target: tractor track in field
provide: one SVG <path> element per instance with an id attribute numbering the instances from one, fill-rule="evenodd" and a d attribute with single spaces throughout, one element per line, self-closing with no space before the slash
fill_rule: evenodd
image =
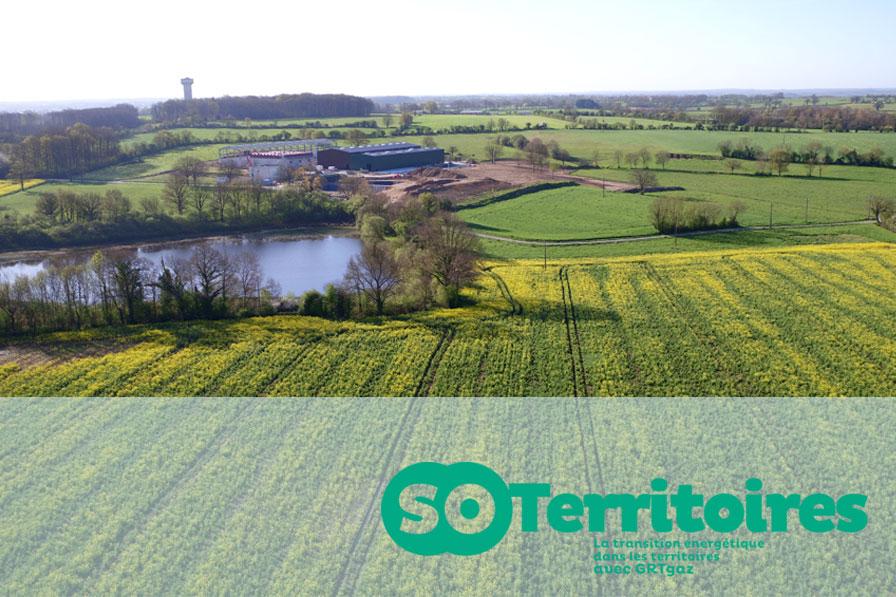
<path id="1" fill-rule="evenodd" d="M 588 402 L 589 396 L 576 313 L 567 266 L 560 268 L 559 278 L 561 285 L 564 309 L 564 315 L 574 378 L 575 380 L 576 352 L 581 370 L 580 379 L 584 391 L 581 395 L 576 388 L 574 400 L 576 422 L 579 432 L 586 482 L 589 494 L 595 493 L 595 485 L 599 488 L 601 494 L 606 494 L 602 463 L 591 410 Z M 605 537 L 612 540 L 613 534 L 606 528 Z M 604 595 L 604 591 L 600 587 L 597 594 Z M 572 320 L 572 328 L 569 327 Z"/>
<path id="2" fill-rule="evenodd" d="M 558 276 L 560 283 L 563 308 L 563 316 L 566 334 L 567 344 L 567 351 L 569 355 L 571 367 L 571 378 L 574 396 L 578 397 L 578 384 L 576 362 L 569 319 L 569 307 L 566 294 L 566 286 L 563 279 L 563 272 L 565 268 L 561 267 Z"/>
<path id="3" fill-rule="evenodd" d="M 442 357 L 453 339 L 455 332 L 454 327 L 447 327 L 443 331 L 440 339 L 430 356 L 425 370 L 418 383 L 415 393 L 403 415 L 388 450 L 373 493 L 366 507 L 361 521 L 351 541 L 347 556 L 343 561 L 336 579 L 331 595 L 352 594 L 368 556 L 369 551 L 377 534 L 367 531 L 376 516 L 376 506 L 381 497 L 390 474 L 404 457 L 406 443 L 400 440 L 409 436 L 419 416 L 423 401 L 420 396 L 429 393 L 438 367 Z"/>
<path id="4" fill-rule="evenodd" d="M 429 357 L 427 364 L 414 392 L 414 397 L 424 396 L 428 396 L 432 388 L 438 368 L 442 358 L 447 350 L 455 335 L 456 331 L 455 327 L 447 327 L 443 331 L 441 336 L 435 348 Z"/>
<path id="5" fill-rule="evenodd" d="M 491 277 L 495 282 L 501 294 L 508 302 L 511 306 L 511 315 L 521 315 L 523 312 L 522 304 L 515 299 L 506 283 L 500 275 L 496 273 L 490 268 L 484 268 L 485 273 Z"/>
<path id="6" fill-rule="evenodd" d="M 596 440 L 596 433 L 592 414 L 589 405 L 585 402 L 590 394 L 585 368 L 578 325 L 578 321 L 568 273 L 568 268 L 564 266 L 560 269 L 559 276 L 564 307 L 564 319 L 566 326 L 568 345 L 572 362 L 572 367 L 574 383 L 574 402 L 586 477 L 589 493 L 593 493 L 596 485 L 602 492 L 606 491 L 599 447 Z M 581 380 L 582 392 L 578 389 L 576 379 Z M 581 370 L 576 376 L 576 359 Z M 593 456 L 593 474 L 591 460 Z M 588 446 L 589 442 L 591 448 L 589 452 Z"/>

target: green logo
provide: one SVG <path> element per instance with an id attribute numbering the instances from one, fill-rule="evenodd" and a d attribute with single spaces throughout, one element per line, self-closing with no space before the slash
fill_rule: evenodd
<path id="1" fill-rule="evenodd" d="M 381 506 L 382 521 L 387 532 L 399 547 L 418 555 L 438 555 L 447 553 L 457 555 L 475 555 L 487 551 L 499 543 L 509 528 L 512 517 L 512 505 L 510 492 L 501 477 L 491 469 L 478 463 L 464 462 L 447 465 L 431 462 L 421 462 L 409 466 L 396 474 L 385 489 Z M 473 533 L 466 533 L 452 525 L 446 508 L 453 495 L 463 489 L 469 491 L 472 485 L 481 489 L 490 499 L 491 504 L 469 497 L 459 502 L 458 513 L 462 520 L 481 523 L 488 515 L 484 506 L 489 506 L 493 513 L 486 527 Z"/>
<path id="2" fill-rule="evenodd" d="M 620 529 L 623 533 L 637 532 L 644 519 L 639 513 L 645 511 L 653 532 L 666 533 L 676 528 L 687 533 L 705 532 L 731 533 L 744 526 L 752 533 L 787 532 L 792 511 L 803 528 L 812 533 L 842 532 L 855 534 L 868 525 L 867 496 L 855 493 L 834 497 L 821 492 L 808 495 L 768 493 L 758 478 L 746 478 L 742 494 L 724 493 L 708 496 L 695 492 L 691 484 L 679 484 L 673 491 L 665 479 L 657 478 L 650 482 L 650 493 L 552 494 L 550 483 L 506 483 L 495 471 L 479 463 L 463 462 L 448 465 L 432 462 L 419 462 L 398 472 L 385 488 L 381 505 L 382 520 L 386 531 L 398 546 L 414 554 L 427 556 L 447 553 L 464 556 L 480 554 L 496 546 L 508 531 L 513 517 L 513 499 L 519 500 L 520 530 L 527 533 L 538 531 L 541 519 L 556 533 L 605 533 L 608 513 L 618 514 Z"/>

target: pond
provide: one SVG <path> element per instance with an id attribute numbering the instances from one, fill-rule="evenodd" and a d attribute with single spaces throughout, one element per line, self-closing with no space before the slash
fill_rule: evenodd
<path id="1" fill-rule="evenodd" d="M 332 235 L 313 237 L 278 233 L 272 234 L 250 235 L 149 244 L 125 247 L 110 247 L 104 250 L 128 250 L 158 266 L 164 260 L 167 264 L 178 258 L 188 258 L 199 243 L 208 243 L 231 256 L 249 250 L 257 255 L 266 281 L 270 277 L 278 282 L 284 295 L 291 293 L 297 295 L 312 289 L 322 290 L 328 283 L 340 281 L 343 277 L 350 259 L 361 251 L 361 241 L 356 238 Z M 59 254 L 47 258 L 0 263 L 0 279 L 11 280 L 20 275 L 33 275 L 45 268 L 51 260 L 60 260 Z M 73 249 L 65 252 L 65 260 L 87 262 L 95 250 Z"/>

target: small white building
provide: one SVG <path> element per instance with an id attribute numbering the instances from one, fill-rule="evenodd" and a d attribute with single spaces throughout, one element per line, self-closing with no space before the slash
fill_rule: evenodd
<path id="1" fill-rule="evenodd" d="M 309 167 L 313 168 L 316 162 L 314 155 L 310 152 L 257 152 L 246 155 L 246 162 L 250 178 L 253 182 L 262 183 L 269 181 L 275 181 L 281 178 L 286 170 L 294 170 L 301 167 Z"/>

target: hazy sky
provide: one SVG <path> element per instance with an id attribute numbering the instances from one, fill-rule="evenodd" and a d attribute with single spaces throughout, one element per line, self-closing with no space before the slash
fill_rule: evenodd
<path id="1" fill-rule="evenodd" d="M 896 34 L 896 0 L 617 0 L 612 2 L 577 0 L 443 0 L 436 2 L 393 0 L 281 0 L 204 2 L 157 0 L 151 2 L 4 0 L 0 13 L 2 23 L 3 72 L 0 101 L 168 97 L 180 96 L 180 77 L 194 77 L 194 97 L 291 92 L 342 92 L 362 95 L 563 92 L 745 88 L 762 89 L 896 87 Z"/>

